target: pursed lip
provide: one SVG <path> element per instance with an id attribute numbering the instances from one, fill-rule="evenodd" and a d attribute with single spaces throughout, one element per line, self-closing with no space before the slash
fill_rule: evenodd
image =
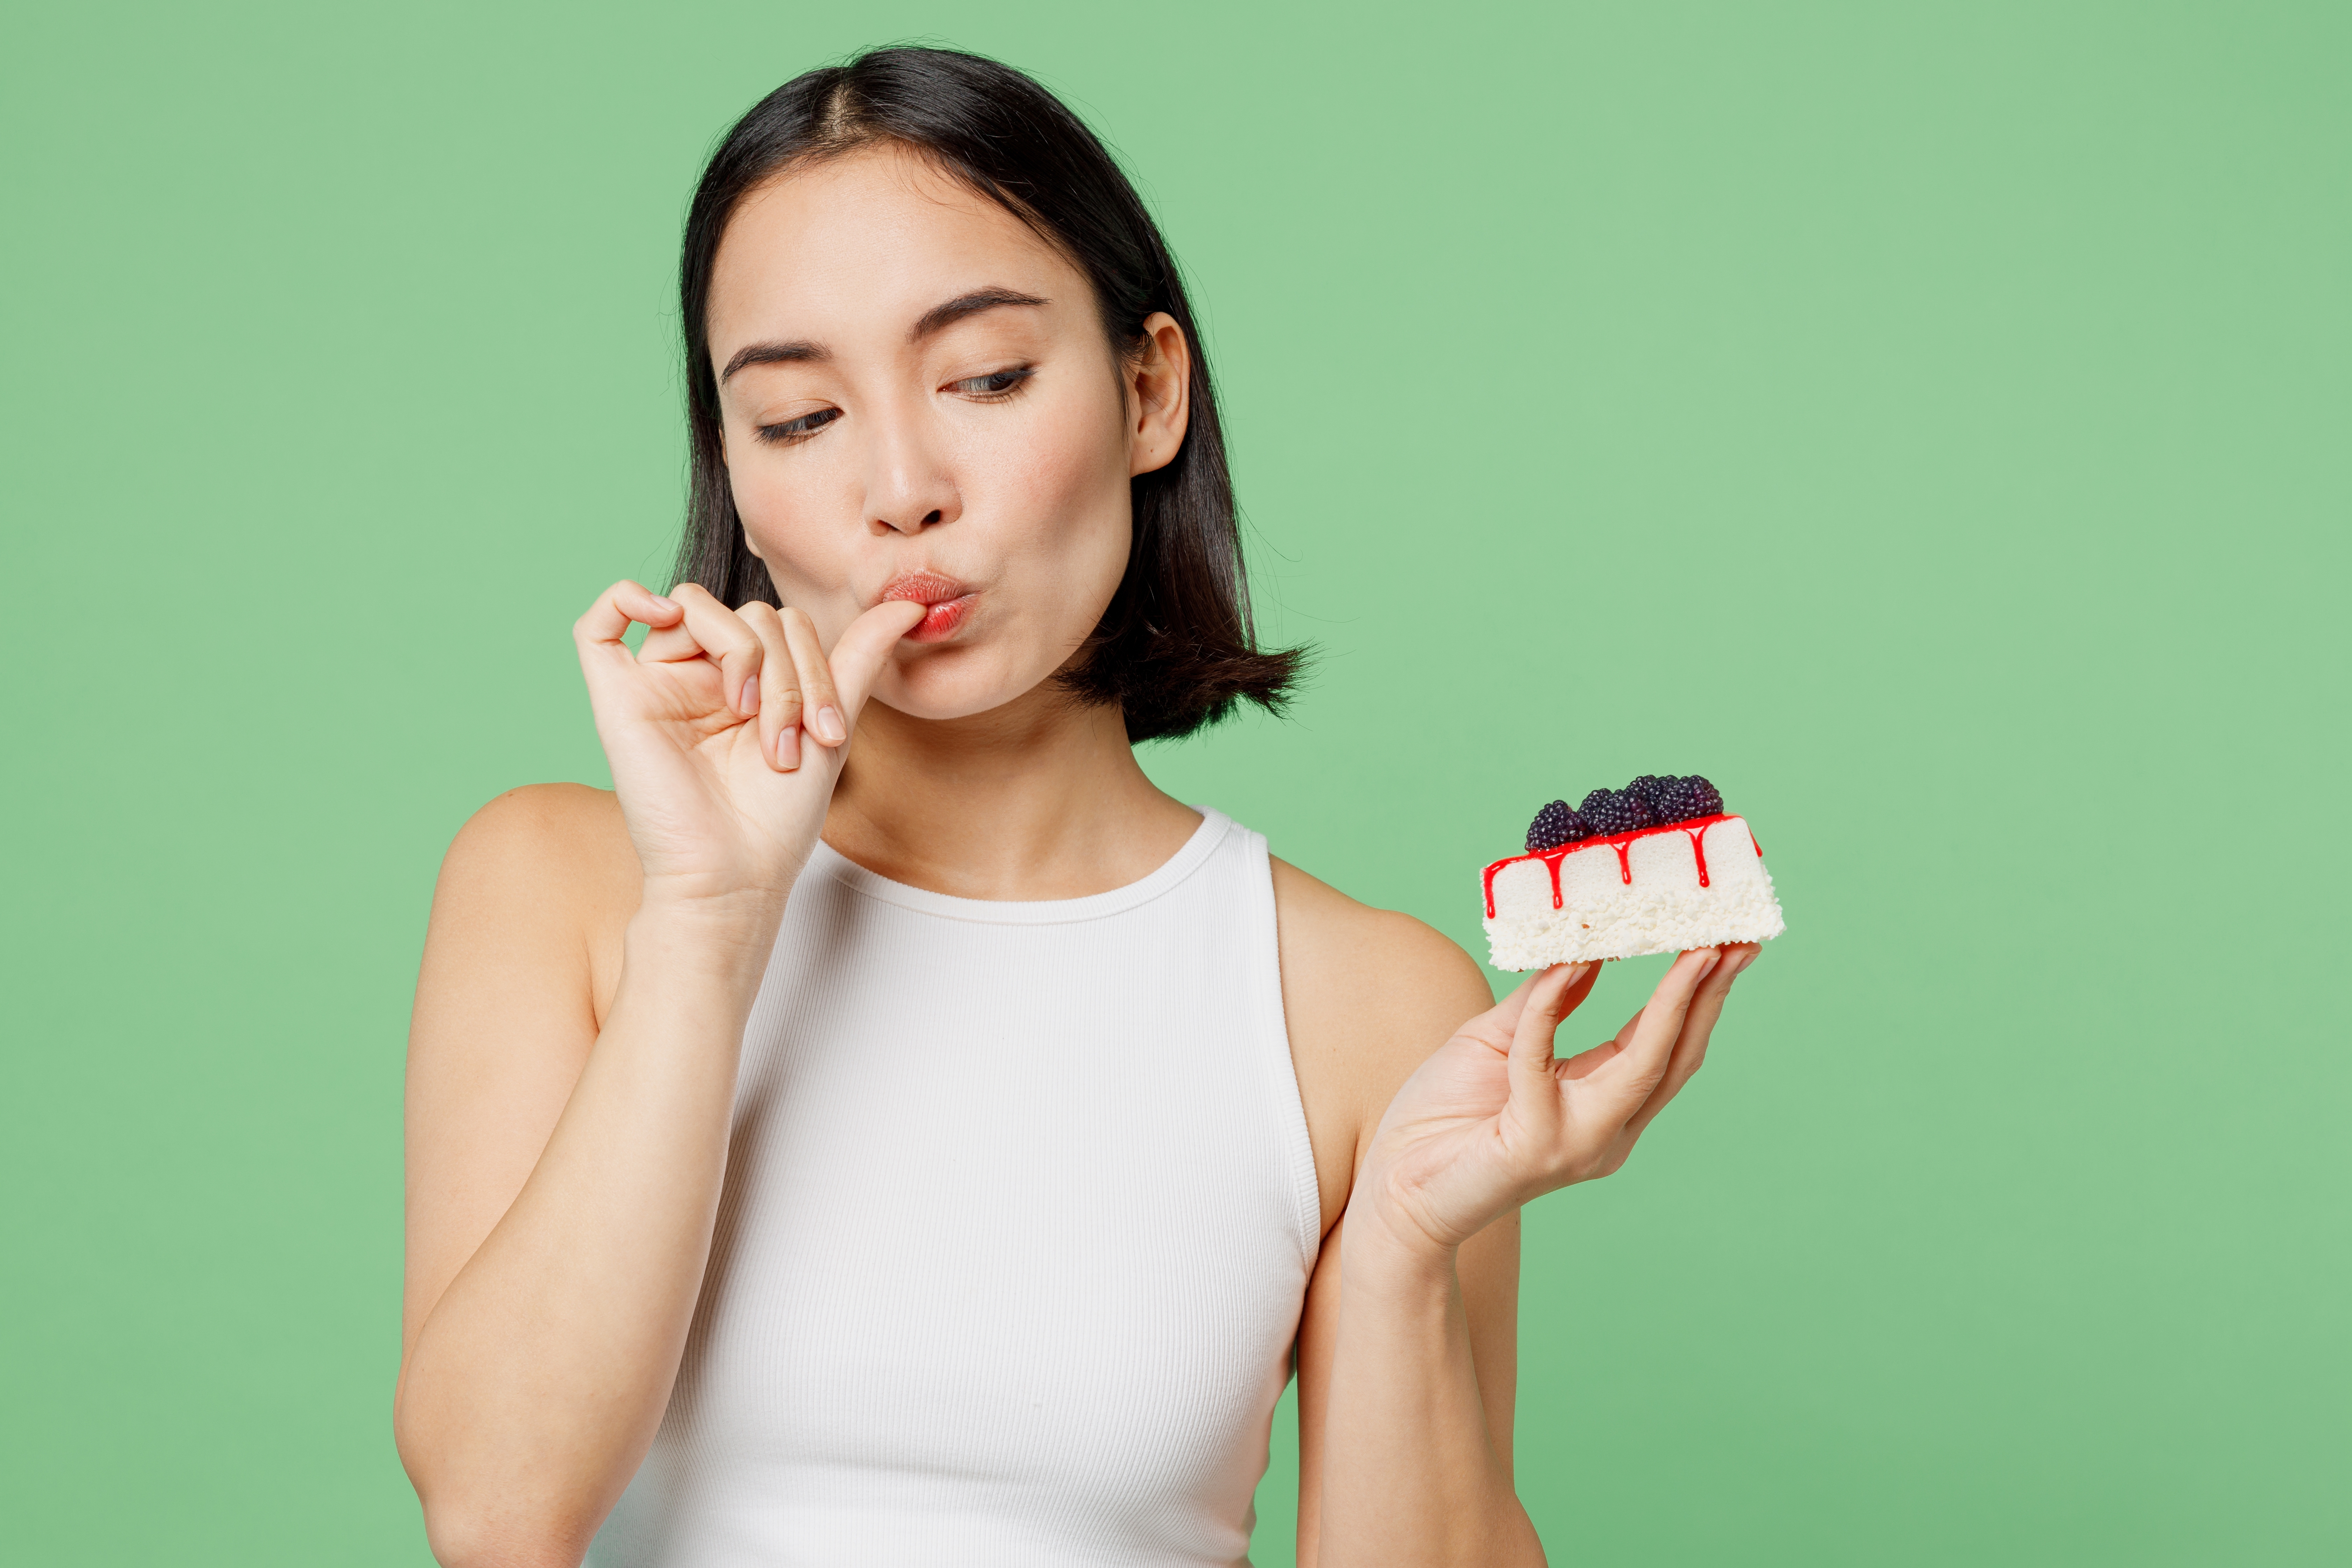
<path id="1" fill-rule="evenodd" d="M 977 591 L 948 576 L 929 571 L 902 573 L 887 583 L 877 602 L 907 601 L 926 605 L 925 618 L 906 635 L 906 640 L 927 642 L 944 640 L 961 626 L 977 595 Z"/>

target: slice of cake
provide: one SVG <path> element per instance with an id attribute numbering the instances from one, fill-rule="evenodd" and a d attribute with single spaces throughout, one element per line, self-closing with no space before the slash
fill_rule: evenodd
<path id="1" fill-rule="evenodd" d="M 1768 940 L 1781 934 L 1786 925 L 1761 854 L 1742 817 L 1725 814 L 1720 794 L 1703 777 L 1643 776 L 1622 790 L 1595 789 L 1578 808 L 1558 800 L 1543 807 L 1529 828 L 1527 852 L 1491 864 L 1484 870 L 1485 923 L 1495 968 L 1509 970 Z"/>

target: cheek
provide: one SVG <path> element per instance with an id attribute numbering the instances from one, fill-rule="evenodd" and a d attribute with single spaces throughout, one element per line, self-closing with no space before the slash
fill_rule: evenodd
<path id="1" fill-rule="evenodd" d="M 829 526 L 819 521 L 858 516 L 857 495 L 836 454 L 794 453 L 795 461 L 781 462 L 755 447 L 748 460 L 730 467 L 730 487 L 749 543 L 788 603 L 807 612 L 829 642 L 857 613 L 853 582 L 857 529 Z"/>
<path id="2" fill-rule="evenodd" d="M 1131 514 L 1121 411 L 1115 402 L 1096 397 L 1084 405 L 1039 408 L 1030 440 L 998 447 L 992 458 L 1011 501 L 1001 513 L 1007 524 L 1007 549 L 1024 557 L 1025 574 L 1051 602 L 1038 605 L 1050 619 L 1083 619 L 1088 631 L 1118 585 L 1130 545 Z"/>

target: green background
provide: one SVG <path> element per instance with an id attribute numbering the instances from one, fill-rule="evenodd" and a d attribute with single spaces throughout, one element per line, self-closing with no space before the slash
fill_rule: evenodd
<path id="1" fill-rule="evenodd" d="M 1520 1489 L 1561 1563 L 2314 1563 L 2348 1561 L 2344 903 L 2345 527 L 2352 518 L 2352 12 L 2326 5 L 982 5 L 52 6 L 16 10 L 5 55 L 5 862 L 0 1143 L 0 1557 L 34 1563 L 423 1564 L 422 1530 L 388 1436 L 399 1262 L 399 1094 L 405 1016 L 437 855 L 473 807 L 514 784 L 604 777 L 566 633 L 604 583 L 665 570 L 682 489 L 670 270 L 686 193 L 715 134 L 767 88 L 862 44 L 920 36 L 1006 57 L 1067 95 L 1130 162 L 1192 278 L 1228 412 L 1267 630 L 1324 649 L 1297 716 L 1146 752 L 1155 777 L 1234 813 L 1316 875 L 1476 942 L 1474 868 L 1511 847 L 1537 804 L 1651 770 L 1710 773 L 1768 845 L 1792 927 L 1746 982 L 1709 1068 L 1619 1178 L 1544 1200 L 1528 1219 Z M 1277 1455 L 1255 1555 L 1289 1562 L 1289 1458 Z M 1655 967 L 1628 964 L 1571 1034 L 1608 1033 Z"/>

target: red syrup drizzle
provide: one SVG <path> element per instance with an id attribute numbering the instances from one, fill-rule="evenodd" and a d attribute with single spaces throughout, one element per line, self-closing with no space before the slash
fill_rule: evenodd
<path id="1" fill-rule="evenodd" d="M 1554 909 L 1564 907 L 1559 869 L 1569 854 L 1606 845 L 1616 850 L 1622 882 L 1631 885 L 1630 846 L 1634 840 L 1668 832 L 1685 832 L 1692 841 L 1701 887 L 1710 886 L 1702 841 L 1706 829 L 1718 823 L 1736 819 L 1730 813 L 1638 830 L 1625 834 L 1584 839 L 1541 851 L 1530 851 L 1494 862 L 1486 868 L 1482 876 L 1486 919 L 1495 919 L 1494 878 L 1502 868 L 1523 860 L 1540 859 L 1549 874 Z M 1755 851 L 1761 858 L 1759 845 Z"/>

